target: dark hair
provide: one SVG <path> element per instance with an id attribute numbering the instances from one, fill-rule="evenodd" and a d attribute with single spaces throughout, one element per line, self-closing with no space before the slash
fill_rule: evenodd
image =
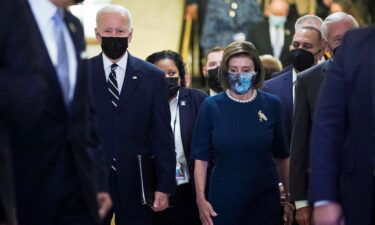
<path id="1" fill-rule="evenodd" d="M 257 74 L 254 81 L 253 86 L 254 89 L 258 89 L 263 86 L 264 78 L 264 69 L 259 57 L 257 50 L 253 44 L 249 42 L 245 41 L 236 41 L 228 45 L 224 51 L 223 58 L 220 65 L 219 72 L 219 77 L 221 81 L 223 88 L 228 89 L 229 85 L 227 80 L 226 75 L 228 71 L 228 64 L 230 59 L 237 56 L 244 55 L 248 56 L 252 60 L 254 64 L 254 69 Z"/>
<path id="2" fill-rule="evenodd" d="M 181 86 L 184 87 L 186 86 L 186 74 L 185 65 L 181 56 L 181 55 L 176 52 L 169 50 L 165 50 L 163 51 L 155 52 L 146 58 L 146 61 L 150 63 L 155 64 L 159 61 L 164 59 L 168 59 L 173 60 L 178 70 L 180 79 L 181 79 Z"/>
<path id="3" fill-rule="evenodd" d="M 216 52 L 220 52 L 225 50 L 225 48 L 216 46 L 216 47 L 211 48 L 207 50 L 205 54 L 205 58 L 204 61 L 205 59 L 204 65 L 207 61 L 208 55 L 211 53 Z"/>

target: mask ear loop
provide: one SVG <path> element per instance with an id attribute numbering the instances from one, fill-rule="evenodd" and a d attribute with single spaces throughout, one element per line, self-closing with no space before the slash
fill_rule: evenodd
<path id="1" fill-rule="evenodd" d="M 258 75 L 258 72 L 254 71 L 250 72 L 254 74 L 253 75 L 251 81 L 251 89 L 253 87 L 255 82 Z"/>

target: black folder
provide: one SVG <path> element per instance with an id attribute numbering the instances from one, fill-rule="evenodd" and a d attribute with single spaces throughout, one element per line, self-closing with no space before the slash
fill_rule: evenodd
<path id="1" fill-rule="evenodd" d="M 154 201 L 154 195 L 156 188 L 156 184 L 155 163 L 155 157 L 153 156 L 147 156 L 137 155 L 139 174 L 140 179 L 141 197 L 141 204 L 143 205 L 152 206 Z"/>

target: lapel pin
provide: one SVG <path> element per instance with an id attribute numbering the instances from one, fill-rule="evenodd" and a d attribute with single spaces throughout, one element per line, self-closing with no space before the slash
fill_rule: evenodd
<path id="1" fill-rule="evenodd" d="M 260 122 L 264 122 L 263 121 L 265 122 L 269 119 L 265 116 L 264 112 L 263 114 L 261 110 L 259 110 L 258 114 L 259 120 Z"/>
<path id="2" fill-rule="evenodd" d="M 182 101 L 181 102 L 181 106 L 186 106 L 186 101 L 184 100 Z"/>
<path id="3" fill-rule="evenodd" d="M 286 29 L 285 32 L 285 33 L 288 37 L 291 33 L 289 29 Z"/>
<path id="4" fill-rule="evenodd" d="M 132 79 L 135 80 L 139 77 L 136 76 L 132 76 Z"/>

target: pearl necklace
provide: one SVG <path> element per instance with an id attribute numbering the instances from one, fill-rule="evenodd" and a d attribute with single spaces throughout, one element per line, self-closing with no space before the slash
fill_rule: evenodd
<path id="1" fill-rule="evenodd" d="M 248 103 L 253 101 L 257 96 L 257 90 L 254 90 L 253 92 L 253 96 L 252 94 L 251 98 L 243 100 L 238 99 L 230 95 L 229 89 L 226 90 L 226 95 L 232 100 L 236 102 L 243 103 Z"/>

